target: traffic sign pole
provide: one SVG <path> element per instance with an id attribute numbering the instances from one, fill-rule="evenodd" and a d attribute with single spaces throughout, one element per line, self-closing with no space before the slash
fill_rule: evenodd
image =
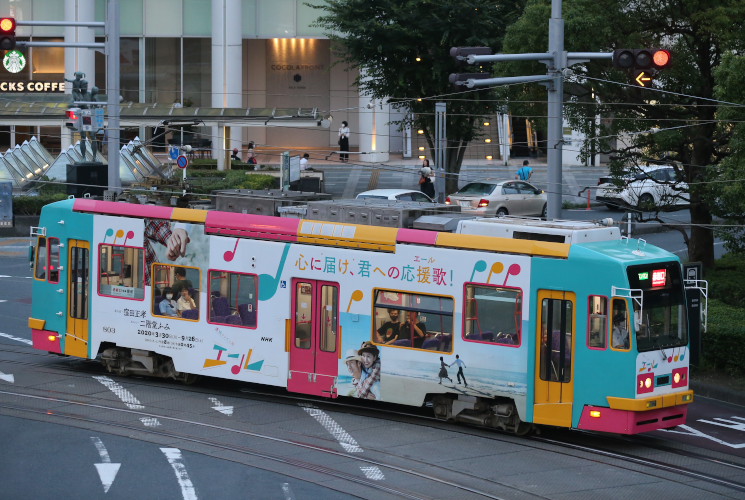
<path id="1" fill-rule="evenodd" d="M 188 158 L 184 155 L 179 155 L 176 159 L 176 163 L 179 168 L 182 169 L 182 184 L 183 188 L 182 192 L 182 196 L 186 196 L 186 180 L 187 178 L 186 169 L 188 165 Z"/>

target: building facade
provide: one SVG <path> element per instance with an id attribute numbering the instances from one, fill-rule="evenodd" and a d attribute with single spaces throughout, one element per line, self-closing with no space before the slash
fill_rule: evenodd
<path id="1" fill-rule="evenodd" d="M 336 63 L 330 41 L 313 24 L 320 11 L 307 5 L 305 0 L 119 0 L 120 18 L 120 93 L 124 102 L 169 104 L 178 107 L 227 108 L 315 108 L 332 119 L 331 126 L 310 128 L 248 126 L 244 127 L 191 127 L 193 140 L 211 144 L 214 156 L 219 158 L 234 147 L 245 150 L 249 142 L 254 142 L 267 153 L 289 149 L 337 150 L 337 129 L 343 120 L 350 122 L 352 148 L 362 161 L 386 161 L 392 133 L 399 142 L 394 148 L 401 151 L 400 134 L 388 126 L 390 119 L 388 107 L 359 95 L 353 83 L 358 73 Z M 64 98 L 61 94 L 70 94 L 74 72 L 84 72 L 89 88 L 96 87 L 106 94 L 106 60 L 103 52 L 86 48 L 28 47 L 21 49 L 26 59 L 26 67 L 18 73 L 4 72 L 0 82 L 0 98 L 38 102 Z M 19 41 L 104 42 L 105 30 L 83 27 L 45 26 L 26 26 L 23 21 L 105 21 L 109 0 L 0 0 L 0 14 L 14 16 L 19 23 L 16 33 Z M 65 127 L 34 126 L 15 121 L 0 125 L 0 148 L 12 146 L 35 135 L 52 151 L 65 149 L 74 138 Z M 133 122 L 122 121 L 122 141 L 138 136 L 148 140 L 152 138 L 154 130 Z M 176 135 L 179 130 L 170 130 L 166 136 L 154 139 L 156 146 Z M 38 85 L 41 91 L 27 92 Z"/>

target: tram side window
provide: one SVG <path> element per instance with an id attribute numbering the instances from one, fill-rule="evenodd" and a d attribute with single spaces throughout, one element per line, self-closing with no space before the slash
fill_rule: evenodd
<path id="1" fill-rule="evenodd" d="M 198 287 L 200 283 L 200 270 L 196 268 L 177 266 L 159 263 L 154 263 L 153 268 L 152 284 L 153 290 L 153 307 L 152 311 L 154 315 L 192 320 L 199 320 L 201 308 L 200 301 L 200 296 Z"/>
<path id="2" fill-rule="evenodd" d="M 39 237 L 36 248 L 35 268 L 35 272 L 34 277 L 40 280 L 46 280 L 47 276 L 46 273 L 48 264 L 47 251 L 47 241 L 45 237 Z"/>
<path id="3" fill-rule="evenodd" d="M 612 318 L 611 347 L 614 349 L 629 349 L 630 345 L 629 328 L 629 319 L 627 303 L 625 299 L 614 299 L 612 303 Z"/>
<path id="4" fill-rule="evenodd" d="M 415 294 L 390 290 L 375 290 L 373 340 L 377 343 L 393 346 L 423 349 L 443 352 L 450 351 L 452 345 L 454 300 L 450 297 Z"/>
<path id="5" fill-rule="evenodd" d="M 208 316 L 208 322 L 213 323 L 225 324 L 239 327 L 256 328 L 257 324 L 258 286 L 257 275 L 210 270 L 209 275 L 210 305 Z"/>
<path id="6" fill-rule="evenodd" d="M 103 295 L 129 299 L 144 300 L 144 265 L 143 261 L 144 251 L 141 247 L 128 247 L 115 245 L 101 244 L 99 248 L 99 271 L 98 294 Z"/>
<path id="7" fill-rule="evenodd" d="M 507 345 L 521 345 L 522 308 L 522 290 L 470 284 L 466 286 L 464 339 L 489 343 Z"/>
<path id="8" fill-rule="evenodd" d="M 41 280 L 46 280 L 51 283 L 59 283 L 60 249 L 59 239 L 51 237 L 47 238 L 43 237 L 39 237 L 36 248 L 35 269 L 34 278 Z"/>
<path id="9" fill-rule="evenodd" d="M 588 337 L 587 341 L 590 348 L 599 349 L 606 349 L 607 345 L 608 301 L 606 297 L 600 296 L 590 296 L 588 306 Z"/>

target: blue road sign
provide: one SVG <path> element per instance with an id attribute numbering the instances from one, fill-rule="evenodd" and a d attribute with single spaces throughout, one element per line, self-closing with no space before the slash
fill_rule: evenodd
<path id="1" fill-rule="evenodd" d="M 178 157 L 180 153 L 179 148 L 174 146 L 172 146 L 169 151 L 169 155 L 172 160 L 176 160 Z"/>
<path id="2" fill-rule="evenodd" d="M 183 169 L 187 167 L 188 165 L 188 160 L 186 156 L 182 155 L 180 155 L 176 160 L 177 165 L 178 167 Z"/>

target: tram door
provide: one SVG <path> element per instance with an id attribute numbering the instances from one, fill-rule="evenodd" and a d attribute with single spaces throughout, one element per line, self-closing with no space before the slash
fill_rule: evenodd
<path id="1" fill-rule="evenodd" d="M 290 367 L 288 383 L 288 390 L 333 398 L 337 397 L 336 380 L 338 373 L 338 366 L 340 342 L 339 309 L 339 287 L 337 283 L 300 279 L 293 279 L 292 306 L 293 314 L 291 322 L 290 355 Z"/>
<path id="2" fill-rule="evenodd" d="M 90 245 L 87 241 L 69 240 L 69 252 L 68 281 L 68 303 L 67 330 L 65 336 L 65 354 L 88 358 L 89 307 L 89 280 L 90 260 L 89 255 Z"/>
<path id="3" fill-rule="evenodd" d="M 571 426 L 574 385 L 573 359 L 576 325 L 575 312 L 576 297 L 574 293 L 560 291 L 540 290 L 538 294 L 538 306 L 537 339 L 534 406 L 534 423 L 566 427 Z"/>

